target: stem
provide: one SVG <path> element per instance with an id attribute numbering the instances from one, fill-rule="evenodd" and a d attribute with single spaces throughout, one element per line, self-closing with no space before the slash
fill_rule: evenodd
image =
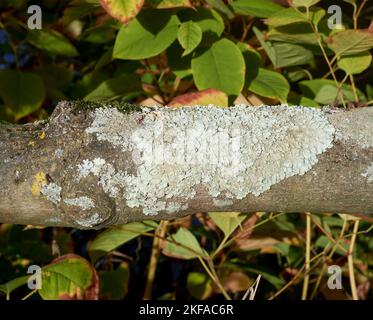
<path id="1" fill-rule="evenodd" d="M 305 275 L 303 285 L 302 296 L 302 300 L 306 300 L 307 298 L 308 289 L 309 283 L 310 261 L 311 241 L 311 214 L 308 212 L 306 212 L 306 247 L 305 268 Z"/>
<path id="2" fill-rule="evenodd" d="M 309 14 L 306 15 L 295 7 L 293 7 L 296 11 L 304 16 L 305 16 L 313 31 L 317 38 L 317 42 L 322 52 L 324 58 L 329 68 L 330 72 L 337 87 L 338 87 L 338 81 L 332 66 L 332 64 L 328 57 L 324 47 L 321 41 L 321 38 L 319 33 L 318 30 L 317 24 L 313 24 L 309 17 Z M 341 98 L 344 108 L 346 108 L 345 100 L 344 99 L 343 94 L 340 94 Z"/>
<path id="3" fill-rule="evenodd" d="M 225 298 L 227 300 L 232 300 L 231 298 L 223 287 L 218 277 L 217 276 L 216 272 L 212 264 L 212 269 L 211 267 L 211 263 L 208 263 L 210 267 L 210 268 L 206 265 L 205 261 L 200 257 L 198 257 L 198 258 L 201 263 L 203 267 L 210 277 L 218 287 Z M 212 270 L 209 269 L 211 268 Z"/>
<path id="4" fill-rule="evenodd" d="M 26 300 L 27 299 L 37 292 L 37 289 L 35 289 L 29 293 L 20 300 Z"/>
<path id="5" fill-rule="evenodd" d="M 359 99 L 356 88 L 353 75 L 351 73 L 349 76 L 351 84 L 355 99 L 355 102 L 359 102 Z"/>
<path id="6" fill-rule="evenodd" d="M 340 234 L 336 242 L 332 248 L 329 255 L 328 255 L 327 259 L 331 259 L 335 252 L 339 244 L 339 240 L 340 241 L 343 239 L 345 230 L 347 229 L 347 225 L 348 225 L 347 219 L 343 219 L 343 224 L 341 229 Z M 318 287 L 319 287 L 323 276 L 326 270 L 327 265 L 324 262 L 324 264 L 316 282 L 315 286 L 311 294 L 311 298 L 309 299 L 313 300 L 316 295 Z M 324 249 L 325 255 L 327 250 L 325 250 Z"/>
<path id="7" fill-rule="evenodd" d="M 208 259 L 208 264 L 210 267 L 211 271 L 214 276 L 216 280 L 215 282 L 217 286 L 218 286 L 226 300 L 232 300 L 231 298 L 226 291 L 220 281 L 216 271 L 212 260 L 210 259 Z"/>
<path id="8" fill-rule="evenodd" d="M 149 268 L 148 272 L 146 285 L 144 295 L 144 300 L 148 300 L 152 299 L 152 292 L 158 260 L 160 252 L 160 239 L 165 237 L 164 236 L 167 228 L 168 221 L 161 221 L 160 224 L 155 232 L 157 236 L 154 237 L 153 242 L 150 260 L 149 264 Z"/>
<path id="9" fill-rule="evenodd" d="M 362 10 L 364 6 L 368 0 L 363 0 L 363 1 L 359 7 L 356 13 L 356 16 L 354 13 L 354 28 L 356 31 L 357 27 L 357 22 L 358 18 L 361 13 Z M 356 6 L 355 4 L 354 7 Z"/>
<path id="10" fill-rule="evenodd" d="M 358 231 L 359 225 L 359 220 L 356 220 L 354 224 L 352 236 L 349 248 L 348 256 L 348 260 L 349 276 L 350 280 L 351 292 L 353 300 L 359 300 L 358 296 L 357 291 L 355 276 L 354 272 L 353 253 L 354 247 L 356 240 L 356 236 Z"/>

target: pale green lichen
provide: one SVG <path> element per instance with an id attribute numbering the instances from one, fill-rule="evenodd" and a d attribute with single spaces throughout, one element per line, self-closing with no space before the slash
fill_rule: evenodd
<path id="1" fill-rule="evenodd" d="M 175 211 L 187 209 L 187 201 L 195 196 L 197 184 L 204 186 L 212 198 L 223 194 L 225 198 L 242 199 L 249 194 L 259 196 L 273 185 L 287 178 L 297 175 L 302 175 L 311 169 L 318 161 L 317 156 L 332 146 L 335 131 L 323 111 L 313 108 L 278 106 L 249 107 L 240 105 L 229 108 L 218 108 L 214 106 L 174 108 L 145 108 L 140 112 L 125 115 L 112 108 L 99 108 L 94 111 L 92 124 L 85 131 L 89 134 L 94 134 L 97 140 L 106 142 L 125 151 L 131 151 L 133 162 L 138 166 L 135 174 L 115 170 L 112 164 L 107 164 L 104 159 L 85 160 L 79 167 L 79 178 L 83 177 L 90 173 L 96 175 L 104 190 L 113 196 L 113 187 L 117 196 L 121 189 L 128 207 L 142 207 L 144 214 L 156 214 L 160 211 Z"/>
<path id="2" fill-rule="evenodd" d="M 75 222 L 81 226 L 86 228 L 90 228 L 98 224 L 103 221 L 103 220 L 98 213 L 94 213 L 93 215 L 90 215 L 86 217 L 82 217 L 75 220 Z"/>
<path id="3" fill-rule="evenodd" d="M 76 206 L 82 209 L 83 210 L 88 210 L 95 207 L 94 202 L 91 198 L 90 198 L 86 196 L 80 196 L 82 197 L 72 198 L 68 198 L 63 200 L 63 202 L 67 204 L 67 205 Z"/>
<path id="4" fill-rule="evenodd" d="M 48 183 L 50 184 L 46 184 L 41 187 L 41 194 L 43 194 L 47 199 L 55 204 L 58 204 L 61 200 L 61 192 L 62 188 L 55 183 Z"/>

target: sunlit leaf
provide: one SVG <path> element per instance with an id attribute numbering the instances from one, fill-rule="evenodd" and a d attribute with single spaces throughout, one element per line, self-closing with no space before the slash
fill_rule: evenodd
<path id="1" fill-rule="evenodd" d="M 109 15 L 125 24 L 126 24 L 136 16 L 140 11 L 143 5 L 144 0 L 100 0 L 101 5 Z"/>
<path id="2" fill-rule="evenodd" d="M 297 7 L 311 7 L 321 1 L 319 0 L 289 0 L 289 3 L 294 6 Z"/>
<path id="3" fill-rule="evenodd" d="M 372 60 L 372 56 L 369 51 L 361 53 L 347 56 L 342 56 L 341 58 L 338 62 L 338 67 L 343 70 L 348 74 L 357 74 L 361 73 L 367 69 L 371 64 Z"/>
<path id="4" fill-rule="evenodd" d="M 151 231 L 155 229 L 158 224 L 152 221 L 145 221 L 143 222 L 134 222 L 114 228 L 105 230 L 96 237 L 89 245 L 89 250 L 92 257 L 97 257 L 108 252 L 125 243 L 137 237 L 143 233 Z"/>
<path id="5" fill-rule="evenodd" d="M 193 51 L 198 45 L 201 42 L 202 38 L 202 32 L 201 28 L 197 24 L 192 21 L 190 21 L 181 24 L 178 31 L 178 39 L 180 43 L 184 50 L 183 56 L 187 55 Z"/>
<path id="6" fill-rule="evenodd" d="M 88 261 L 77 255 L 73 254 L 67 254 L 56 259 L 50 264 L 42 268 L 42 272 L 41 277 L 42 283 L 41 287 L 38 291 L 41 297 L 46 300 L 97 300 L 99 293 L 99 279 L 96 271 Z"/>
<path id="7" fill-rule="evenodd" d="M 205 257 L 209 254 L 201 247 L 199 243 L 195 237 L 187 228 L 180 227 L 177 232 L 169 237 L 163 249 L 163 254 L 168 256 L 177 258 L 182 259 L 193 259 L 199 257 Z"/>
<path id="8" fill-rule="evenodd" d="M 224 233 L 225 237 L 229 237 L 233 231 L 237 228 L 246 217 L 245 215 L 241 215 L 240 212 L 209 212 L 210 217 L 215 223 Z"/>
<path id="9" fill-rule="evenodd" d="M 168 105 L 173 107 L 192 106 L 198 105 L 200 106 L 212 104 L 217 106 L 228 107 L 228 99 L 227 95 L 223 92 L 215 89 L 208 89 L 197 92 L 187 93 L 179 96 L 173 99 Z"/>
<path id="10" fill-rule="evenodd" d="M 183 7 L 190 7 L 192 6 L 190 2 L 190 0 L 146 0 L 146 3 L 150 4 L 152 7 L 160 9 L 168 8 Z"/>
<path id="11" fill-rule="evenodd" d="M 259 1 L 255 0 L 239 0 L 231 3 L 231 6 L 236 14 L 251 16 L 262 18 L 266 18 L 274 14 L 278 11 L 284 8 L 270 0 L 263 0 Z"/>
<path id="12" fill-rule="evenodd" d="M 132 60 L 148 58 L 157 55 L 166 49 L 177 37 L 179 21 L 176 15 L 172 15 L 167 11 L 152 9 L 148 9 L 146 10 L 142 10 L 139 15 L 126 26 L 122 26 L 117 36 L 114 47 L 113 56 L 114 58 L 123 59 L 132 59 Z"/>
<path id="13" fill-rule="evenodd" d="M 27 36 L 27 40 L 32 44 L 37 47 L 52 54 L 58 55 L 71 56 L 77 56 L 78 52 L 68 39 L 61 34 L 54 30 L 43 29 L 41 30 L 30 30 Z"/>
<path id="14" fill-rule="evenodd" d="M 195 82 L 198 89 L 201 90 L 212 88 L 220 90 L 224 92 L 228 95 L 238 95 L 241 91 L 244 85 L 245 69 L 245 64 L 242 54 L 236 45 L 231 41 L 227 39 L 222 39 L 212 44 L 210 48 L 204 48 L 198 51 L 192 60 L 192 69 Z"/>
<path id="15" fill-rule="evenodd" d="M 266 97 L 275 99 L 279 99 L 281 102 L 285 102 L 287 100 L 287 96 L 290 90 L 290 86 L 285 77 L 284 77 L 279 73 L 269 70 L 263 68 L 259 68 L 258 74 L 255 79 L 253 79 L 248 88 L 251 91 L 259 95 Z"/>
<path id="16" fill-rule="evenodd" d="M 334 51 L 336 55 L 340 56 L 345 55 L 350 55 L 360 53 L 369 50 L 373 48 L 373 32 L 367 29 L 365 30 L 347 30 L 338 32 L 334 34 L 327 39 L 328 46 Z"/>

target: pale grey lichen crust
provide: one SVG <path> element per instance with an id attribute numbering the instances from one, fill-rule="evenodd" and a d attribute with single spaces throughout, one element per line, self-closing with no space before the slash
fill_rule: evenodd
<path id="1" fill-rule="evenodd" d="M 144 214 L 156 214 L 160 211 L 172 212 L 186 209 L 189 201 L 196 195 L 196 185 L 205 187 L 211 197 L 223 196 L 230 199 L 241 199 L 250 194 L 257 196 L 270 189 L 272 185 L 295 175 L 302 175 L 312 168 L 318 161 L 317 156 L 332 146 L 335 131 L 323 111 L 313 108 L 274 106 L 253 107 L 239 105 L 229 108 L 220 108 L 213 106 L 173 108 L 147 108 L 140 112 L 134 112 L 129 115 L 109 107 L 99 108 L 94 111 L 92 124 L 86 130 L 87 134 L 92 134 L 100 141 L 107 142 L 125 152 L 130 151 L 137 170 L 135 174 L 115 169 L 114 165 L 100 158 L 84 160 L 78 167 L 78 180 L 92 174 L 98 178 L 98 184 L 112 197 L 122 196 L 130 208 L 142 207 Z"/>
<path id="2" fill-rule="evenodd" d="M 103 220 L 98 213 L 94 213 L 93 215 L 90 215 L 86 217 L 79 218 L 75 220 L 80 226 L 87 228 L 97 225 L 101 222 L 103 221 Z"/>
<path id="3" fill-rule="evenodd" d="M 368 167 L 367 167 L 365 171 L 361 174 L 363 177 L 367 178 L 368 182 L 373 182 L 373 163 Z"/>
<path id="4" fill-rule="evenodd" d="M 56 184 L 54 183 L 48 183 L 50 184 L 46 184 L 41 187 L 41 193 L 50 201 L 55 204 L 58 204 L 61 200 L 61 192 L 62 188 Z"/>
<path id="5" fill-rule="evenodd" d="M 82 197 L 72 198 L 67 198 L 63 200 L 64 203 L 68 205 L 80 207 L 83 210 L 88 210 L 95 207 L 94 202 L 91 198 L 90 198 L 86 196 L 80 196 Z"/>

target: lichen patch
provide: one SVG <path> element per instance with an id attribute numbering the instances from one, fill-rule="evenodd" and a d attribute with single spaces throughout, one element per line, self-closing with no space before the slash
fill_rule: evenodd
<path id="1" fill-rule="evenodd" d="M 241 104 L 230 108 L 219 108 L 214 106 L 174 108 L 155 108 L 131 113 L 131 119 L 113 108 L 99 108 L 94 111 L 92 125 L 85 130 L 89 134 L 94 134 L 97 140 L 108 142 L 114 147 L 119 147 L 124 151 L 131 151 L 133 161 L 137 166 L 136 174 L 129 174 L 125 171 L 115 170 L 114 166 L 102 159 L 86 160 L 78 167 L 79 178 L 91 173 L 96 176 L 106 192 L 113 196 L 121 191 L 128 207 L 142 207 L 144 214 L 156 214 L 160 211 L 176 211 L 187 208 L 187 201 L 196 195 L 196 185 L 201 185 L 207 189 L 210 196 L 214 198 L 222 194 L 229 199 L 242 199 L 249 194 L 259 196 L 281 180 L 297 175 L 302 175 L 311 169 L 318 161 L 317 156 L 332 146 L 335 131 L 323 111 L 313 108 L 278 106 L 247 107 Z M 128 125 L 133 119 L 137 120 L 136 125 Z"/>
<path id="2" fill-rule="evenodd" d="M 87 228 L 89 228 L 99 224 L 99 223 L 103 221 L 103 220 L 98 213 L 94 213 L 93 215 L 87 217 L 83 217 L 78 219 L 77 218 L 75 222 L 81 226 Z"/>
<path id="3" fill-rule="evenodd" d="M 82 209 L 83 210 L 88 210 L 92 208 L 94 208 L 95 205 L 93 200 L 90 198 L 86 196 L 80 196 L 82 197 L 72 198 L 67 198 L 62 201 L 68 205 L 75 206 L 76 206 Z"/>
<path id="4" fill-rule="evenodd" d="M 367 178 L 368 182 L 373 182 L 373 162 L 369 167 L 368 166 L 362 174 L 361 174 L 363 177 Z"/>
<path id="5" fill-rule="evenodd" d="M 55 183 L 50 183 L 42 186 L 41 190 L 41 194 L 42 194 L 47 197 L 47 199 L 55 204 L 58 204 L 61 200 L 61 192 L 62 188 Z"/>

